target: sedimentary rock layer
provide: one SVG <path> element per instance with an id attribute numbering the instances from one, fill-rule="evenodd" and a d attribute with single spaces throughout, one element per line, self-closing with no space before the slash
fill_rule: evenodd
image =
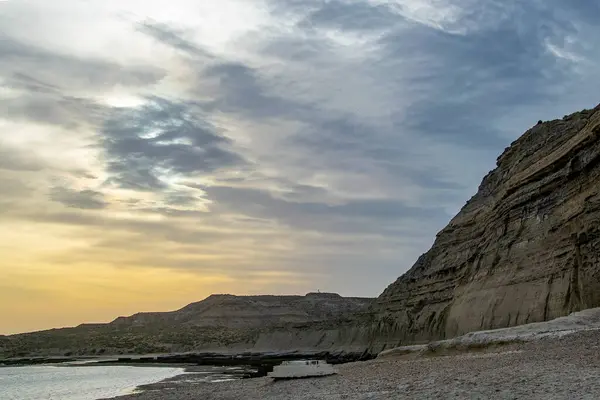
<path id="1" fill-rule="evenodd" d="M 587 308 L 600 306 L 600 106 L 556 120 L 537 124 L 511 145 L 497 160 L 497 167 L 484 178 L 477 193 L 438 235 L 432 248 L 418 259 L 415 265 L 382 293 L 373 306 L 374 318 L 371 322 L 370 346 L 373 351 L 404 344 L 448 338 L 472 331 L 492 329 L 548 320 Z"/>

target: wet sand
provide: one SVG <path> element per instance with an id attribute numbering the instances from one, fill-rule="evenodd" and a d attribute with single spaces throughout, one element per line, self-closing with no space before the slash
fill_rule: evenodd
<path id="1" fill-rule="evenodd" d="M 397 356 L 364 362 L 346 364 L 338 366 L 339 374 L 331 377 L 313 379 L 272 382 L 269 377 L 208 384 L 191 380 L 159 383 L 147 386 L 146 391 L 133 395 L 120 397 L 119 400 L 280 400 L 347 399 L 351 400 L 410 399 L 600 399 L 600 331 L 586 331 L 558 338 L 544 338 L 533 342 L 507 345 L 495 348 L 448 355 L 422 356 L 410 355 L 402 357 Z"/>

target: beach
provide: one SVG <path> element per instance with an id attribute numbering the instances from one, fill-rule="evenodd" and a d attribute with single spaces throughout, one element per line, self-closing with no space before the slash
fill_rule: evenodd
<path id="1" fill-rule="evenodd" d="M 394 356 L 336 366 L 340 374 L 324 378 L 273 382 L 267 377 L 209 384 L 198 382 L 161 383 L 147 386 L 144 392 L 117 398 L 123 400 L 305 400 L 319 399 L 338 400 L 422 399 L 426 398 L 457 399 L 600 399 L 600 352 L 600 331 L 593 330 L 559 337 L 547 337 L 527 343 L 517 343 L 463 352 L 457 350 L 454 354 Z"/>

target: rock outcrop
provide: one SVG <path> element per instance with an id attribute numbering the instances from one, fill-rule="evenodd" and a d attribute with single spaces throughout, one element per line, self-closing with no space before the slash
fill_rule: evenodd
<path id="1" fill-rule="evenodd" d="M 512 144 L 497 160 L 497 167 L 484 178 L 477 193 L 438 235 L 432 249 L 418 259 L 415 265 L 382 293 L 373 305 L 373 318 L 370 322 L 370 347 L 373 352 L 401 345 L 449 338 L 473 331 L 501 328 L 553 319 L 583 309 L 600 306 L 600 106 L 553 121 L 539 123 Z"/>
<path id="2" fill-rule="evenodd" d="M 221 294 L 212 295 L 201 301 L 190 304 L 179 310 L 171 312 L 155 313 L 141 313 L 128 317 L 119 317 L 110 324 L 122 328 L 133 326 L 145 326 L 157 324 L 168 324 L 182 326 L 239 328 L 245 329 L 294 323 L 303 323 L 335 319 L 343 315 L 347 315 L 364 308 L 374 299 L 358 298 L 346 298 L 334 293 L 309 293 L 305 296 L 275 296 L 269 295 L 247 296 L 240 296 Z"/>

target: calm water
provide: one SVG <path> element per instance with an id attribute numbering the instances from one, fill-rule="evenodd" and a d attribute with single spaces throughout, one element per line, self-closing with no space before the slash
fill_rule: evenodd
<path id="1" fill-rule="evenodd" d="M 132 393 L 137 386 L 157 382 L 183 373 L 183 369 L 177 368 L 132 367 L 124 366 L 72 367 L 47 366 L 29 366 L 25 367 L 0 367 L 0 399 L 5 400 L 94 400 Z"/>

